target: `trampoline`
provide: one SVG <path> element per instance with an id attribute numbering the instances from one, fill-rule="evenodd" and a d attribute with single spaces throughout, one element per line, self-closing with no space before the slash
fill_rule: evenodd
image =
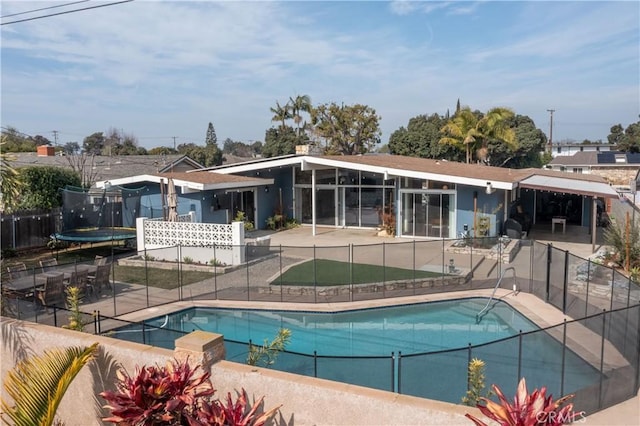
<path id="1" fill-rule="evenodd" d="M 52 239 L 69 242 L 90 243 L 131 240 L 136 238 L 135 221 L 140 210 L 140 200 L 141 194 L 145 188 L 131 189 L 115 186 L 108 186 L 103 190 L 77 188 L 67 186 L 62 191 L 62 197 L 63 201 L 61 217 L 61 230 L 51 235 Z"/>

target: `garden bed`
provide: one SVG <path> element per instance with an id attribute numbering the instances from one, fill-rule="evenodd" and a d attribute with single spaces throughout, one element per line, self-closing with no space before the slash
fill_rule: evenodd
<path id="1" fill-rule="evenodd" d="M 473 246 L 473 240 L 462 239 L 453 241 L 445 247 L 445 251 L 450 253 L 466 255 L 472 255 L 483 256 L 488 259 L 498 260 L 505 264 L 511 263 L 519 251 L 521 244 L 521 240 L 517 239 L 511 239 L 507 237 L 499 237 L 491 240 L 495 243 L 489 246 Z"/>

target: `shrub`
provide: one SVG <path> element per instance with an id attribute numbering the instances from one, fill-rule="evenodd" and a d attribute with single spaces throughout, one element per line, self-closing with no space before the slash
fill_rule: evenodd
<path id="1" fill-rule="evenodd" d="M 81 292 L 79 288 L 75 286 L 70 286 L 66 288 L 67 296 L 67 303 L 69 311 L 69 321 L 68 325 L 62 327 L 69 329 L 79 331 L 83 331 L 85 325 L 82 313 L 80 309 L 80 294 Z"/>
<path id="2" fill-rule="evenodd" d="M 186 264 L 193 264 L 194 262 L 193 258 L 192 258 L 188 256 L 184 256 L 183 258 L 183 262 Z"/>
<path id="3" fill-rule="evenodd" d="M 204 372 L 196 377 L 196 372 L 200 367 L 191 368 L 187 360 L 180 362 L 175 360 L 164 367 L 154 366 L 136 368 L 135 376 L 130 378 L 125 371 L 118 371 L 117 392 L 106 391 L 99 394 L 108 402 L 107 407 L 111 412 L 111 416 L 101 420 L 122 425 L 150 425 L 154 424 L 171 425 L 188 425 L 192 426 L 205 425 L 235 425 L 260 426 L 273 417 L 280 407 L 276 407 L 266 412 L 260 410 L 263 398 L 259 399 L 251 408 L 247 402 L 247 395 L 244 389 L 239 393 L 236 402 L 229 393 L 224 403 L 213 397 L 215 390 L 210 380 L 210 373 Z"/>
<path id="4" fill-rule="evenodd" d="M 604 232 L 604 238 L 607 244 L 611 246 L 614 251 L 607 256 L 606 261 L 616 263 L 625 268 L 631 269 L 640 266 L 640 227 L 631 221 L 623 225 L 614 220 L 611 226 L 607 227 Z"/>
<path id="5" fill-rule="evenodd" d="M 479 404 L 477 406 L 483 414 L 494 422 L 502 426 L 540 426 L 545 425 L 558 426 L 573 422 L 581 413 L 573 412 L 573 404 L 562 405 L 574 395 L 568 395 L 553 402 L 552 395 L 546 396 L 546 388 L 535 389 L 530 395 L 526 388 L 526 382 L 523 377 L 519 384 L 513 403 L 509 402 L 496 384 L 491 387 L 499 399 L 499 404 L 486 398 L 480 398 L 485 404 L 484 406 Z M 466 417 L 473 421 L 477 426 L 488 426 L 486 423 L 467 413 Z"/>
<path id="6" fill-rule="evenodd" d="M 249 350 L 249 354 L 247 358 L 247 364 L 252 365 L 262 364 L 263 367 L 268 367 L 274 364 L 276 359 L 280 352 L 284 350 L 287 345 L 290 341 L 291 331 L 285 328 L 281 328 L 273 341 L 269 342 L 266 338 L 262 346 L 257 346 L 250 343 Z"/>
<path id="7" fill-rule="evenodd" d="M 225 263 L 215 258 L 214 258 L 209 261 L 209 263 L 210 265 L 215 266 L 225 266 Z"/>

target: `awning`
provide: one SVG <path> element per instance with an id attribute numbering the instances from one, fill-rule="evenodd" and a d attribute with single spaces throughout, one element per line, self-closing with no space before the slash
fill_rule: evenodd
<path id="1" fill-rule="evenodd" d="M 618 193 L 608 184 L 604 182 L 597 182 L 539 175 L 533 175 L 519 182 L 519 187 L 544 191 L 548 191 L 606 198 L 619 198 Z"/>

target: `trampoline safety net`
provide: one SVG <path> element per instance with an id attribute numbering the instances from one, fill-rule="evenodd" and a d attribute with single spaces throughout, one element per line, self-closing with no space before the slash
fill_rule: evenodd
<path id="1" fill-rule="evenodd" d="M 62 229 L 52 237 L 60 240 L 84 242 L 92 242 L 129 239 L 135 238 L 135 222 L 140 210 L 140 200 L 142 192 L 146 188 L 132 189 L 125 188 L 118 186 L 112 186 L 107 189 L 86 189 L 67 186 L 62 191 Z"/>

